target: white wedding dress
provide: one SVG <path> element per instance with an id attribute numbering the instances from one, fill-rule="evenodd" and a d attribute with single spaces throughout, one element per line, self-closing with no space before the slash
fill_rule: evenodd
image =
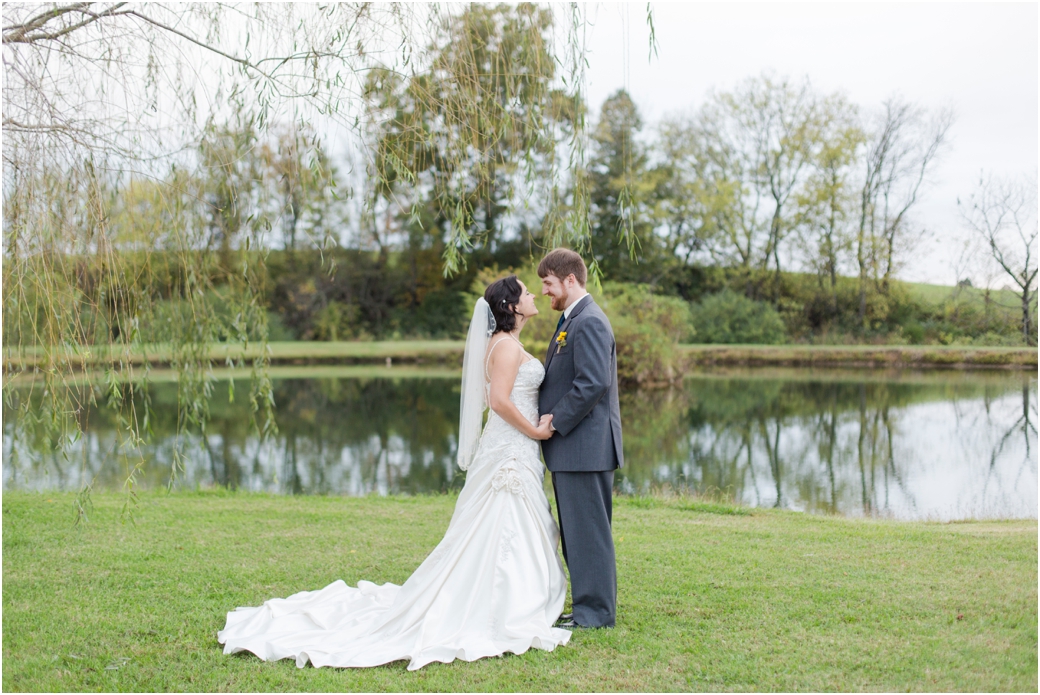
<path id="1" fill-rule="evenodd" d="M 444 538 L 402 586 L 360 581 L 356 589 L 339 580 L 318 591 L 304 591 L 283 599 L 269 599 L 261 607 L 240 608 L 228 613 L 226 627 L 217 634 L 226 654 L 248 651 L 267 661 L 294 657 L 298 666 L 369 667 L 407 659 L 411 671 L 433 662 L 469 661 L 511 652 L 519 655 L 532 647 L 549 651 L 568 642 L 570 631 L 552 627 L 564 607 L 566 582 L 558 552 L 559 531 L 542 488 L 543 470 L 537 443 L 491 412 Z M 531 358 L 520 366 L 510 398 L 533 425 L 538 421 L 537 391 L 545 375 L 540 361 Z"/>

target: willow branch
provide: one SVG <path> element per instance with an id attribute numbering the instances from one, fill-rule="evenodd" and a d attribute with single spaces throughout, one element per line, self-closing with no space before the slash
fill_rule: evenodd
<path id="1" fill-rule="evenodd" d="M 91 3 L 81 3 L 74 6 L 60 8 L 47 16 L 42 15 L 28 24 L 25 28 L 16 30 L 9 37 L 8 32 L 9 28 L 4 29 L 3 43 L 24 43 L 29 44 L 58 39 L 77 30 L 96 22 L 106 17 L 115 16 L 126 13 L 117 11 L 127 3 L 118 3 L 100 13 L 90 12 L 86 9 Z M 71 12 L 78 12 L 89 15 L 82 21 L 59 30 L 49 33 L 32 35 L 27 32 L 43 27 L 50 20 Z M 13 28 L 17 29 L 17 24 Z"/>

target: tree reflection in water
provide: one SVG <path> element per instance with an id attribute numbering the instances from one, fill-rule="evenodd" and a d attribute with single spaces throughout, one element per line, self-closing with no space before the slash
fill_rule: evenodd
<path id="1" fill-rule="evenodd" d="M 658 398 L 628 393 L 623 400 L 627 468 L 619 478 L 622 491 L 636 493 L 667 486 L 757 506 L 784 507 L 819 513 L 942 519 L 968 517 L 1036 516 L 1036 377 L 1022 374 L 951 375 L 935 374 L 894 378 L 872 375 L 869 380 L 855 375 L 798 374 L 791 370 L 779 370 L 778 376 L 701 374 L 687 380 L 683 392 L 671 396 L 673 402 L 684 401 L 677 409 L 662 408 Z"/>
<path id="2" fill-rule="evenodd" d="M 922 518 L 1037 516 L 1037 391 L 1035 375 L 940 373 L 896 376 L 871 372 L 811 372 L 807 370 L 733 370 L 692 375 L 681 389 L 625 392 L 622 398 L 626 467 L 615 476 L 619 493 L 638 494 L 666 487 L 758 506 L 773 506 L 819 513 Z M 104 407 L 84 409 L 85 437 L 58 447 L 31 428 L 20 428 L 13 410 L 4 404 L 4 489 L 78 489 L 93 479 L 96 488 L 119 489 L 125 478 L 127 462 L 141 458 L 147 462 L 137 480 L 144 489 L 165 487 L 179 452 L 184 466 L 173 482 L 178 488 L 213 487 L 295 494 L 414 494 L 460 488 L 465 476 L 454 467 L 459 391 L 454 379 L 316 378 L 275 381 L 278 434 L 262 442 L 249 428 L 248 405 L 214 396 L 208 428 L 176 442 L 176 386 L 158 383 L 150 387 L 152 438 L 138 450 L 123 450 L 112 413 Z"/>
<path id="3" fill-rule="evenodd" d="M 211 417 L 205 433 L 195 433 L 179 444 L 176 439 L 176 386 L 157 383 L 150 388 L 153 409 L 150 442 L 128 455 L 143 457 L 147 463 L 137 480 L 143 488 L 158 489 L 168 484 L 178 448 L 184 466 L 173 483 L 178 488 L 217 487 L 296 494 L 416 493 L 447 490 L 460 473 L 454 468 L 459 396 L 457 386 L 448 380 L 334 379 L 281 380 L 274 384 L 279 434 L 262 442 L 250 429 L 248 404 L 215 397 L 210 405 Z M 12 409 L 5 407 L 4 488 L 75 490 L 94 480 L 96 489 L 118 489 L 123 485 L 123 468 L 112 463 L 122 454 L 115 421 L 107 408 L 91 408 L 85 437 L 56 451 L 46 437 L 19 428 Z"/>

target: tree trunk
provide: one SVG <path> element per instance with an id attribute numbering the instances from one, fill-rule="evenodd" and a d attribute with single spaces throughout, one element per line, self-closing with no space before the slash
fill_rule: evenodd
<path id="1" fill-rule="evenodd" d="M 1022 304 L 1022 320 L 1023 338 L 1026 345 L 1031 345 L 1035 342 L 1031 323 L 1030 306 L 1031 293 L 1027 286 L 1023 291 L 1021 296 Z"/>
<path id="2" fill-rule="evenodd" d="M 781 271 L 779 256 L 780 228 L 781 220 L 781 204 L 778 200 L 776 206 L 772 222 L 772 226 L 773 248 L 772 248 L 775 266 L 774 294 L 777 299 L 780 295 Z"/>
<path id="3" fill-rule="evenodd" d="M 991 291 L 987 284 L 984 294 L 984 316 L 986 329 L 989 330 L 991 323 Z"/>
<path id="4" fill-rule="evenodd" d="M 836 252 L 834 242 L 838 201 L 835 193 L 837 189 L 837 173 L 832 171 L 830 211 L 826 241 L 826 252 L 830 283 L 831 316 L 832 320 L 838 316 L 836 285 Z"/>
<path id="5" fill-rule="evenodd" d="M 859 280 L 859 301 L 858 316 L 861 327 L 865 330 L 867 325 L 866 312 L 866 291 L 867 279 L 865 262 L 860 256 L 859 263 L 860 267 Z"/>
<path id="6" fill-rule="evenodd" d="M 858 318 L 862 330 L 866 329 L 866 294 L 867 272 L 867 261 L 865 252 L 866 238 L 866 229 L 869 200 L 868 192 L 865 188 L 861 195 L 861 207 L 859 224 L 857 236 L 857 261 L 859 269 L 859 299 Z M 868 179 L 868 188 L 870 183 Z"/>

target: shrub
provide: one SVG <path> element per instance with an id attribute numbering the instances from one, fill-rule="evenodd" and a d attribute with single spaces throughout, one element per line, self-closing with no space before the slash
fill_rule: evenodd
<path id="1" fill-rule="evenodd" d="M 448 339 L 464 338 L 471 318 L 472 304 L 467 302 L 463 293 L 446 288 L 424 292 L 420 302 L 395 308 L 391 315 L 407 337 L 417 338 Z"/>
<path id="2" fill-rule="evenodd" d="M 297 339 L 295 332 L 288 328 L 285 324 L 281 316 L 275 312 L 268 310 L 267 314 L 268 336 L 268 340 L 272 342 L 293 341 Z"/>
<path id="3" fill-rule="evenodd" d="M 605 283 L 601 303 L 611 322 L 617 347 L 619 380 L 648 385 L 672 382 L 679 376 L 677 345 L 690 334 L 690 319 L 689 306 L 679 298 L 654 295 L 646 285 L 633 284 Z"/>
<path id="4" fill-rule="evenodd" d="M 768 303 L 750 299 L 729 289 L 706 297 L 692 308 L 692 319 L 698 341 L 704 343 L 741 344 L 777 344 L 785 342 L 785 324 L 779 313 Z"/>
<path id="5" fill-rule="evenodd" d="M 336 341 L 349 340 L 357 337 L 359 323 L 360 309 L 357 305 L 335 301 L 329 301 L 326 306 L 316 313 L 313 323 L 313 339 L 321 341 Z"/>
<path id="6" fill-rule="evenodd" d="M 689 305 L 679 298 L 654 295 L 646 285 L 622 283 L 604 283 L 602 294 L 589 287 L 596 301 L 609 317 L 617 345 L 618 375 L 620 381 L 645 385 L 659 385 L 674 381 L 679 376 L 677 344 L 690 335 Z M 536 264 L 532 262 L 520 268 L 500 269 L 497 265 L 478 271 L 465 300 L 469 312 L 477 297 L 481 296 L 487 285 L 504 276 L 515 273 L 535 295 L 540 313 L 532 319 L 524 329 L 523 340 L 528 350 L 539 359 L 544 355 L 555 332 L 559 313 L 551 310 L 549 299 L 541 295 L 541 281 L 536 272 Z"/>
<path id="7" fill-rule="evenodd" d="M 925 333 L 925 329 L 919 321 L 911 319 L 902 326 L 902 334 L 909 344 L 915 345 L 923 342 Z"/>

